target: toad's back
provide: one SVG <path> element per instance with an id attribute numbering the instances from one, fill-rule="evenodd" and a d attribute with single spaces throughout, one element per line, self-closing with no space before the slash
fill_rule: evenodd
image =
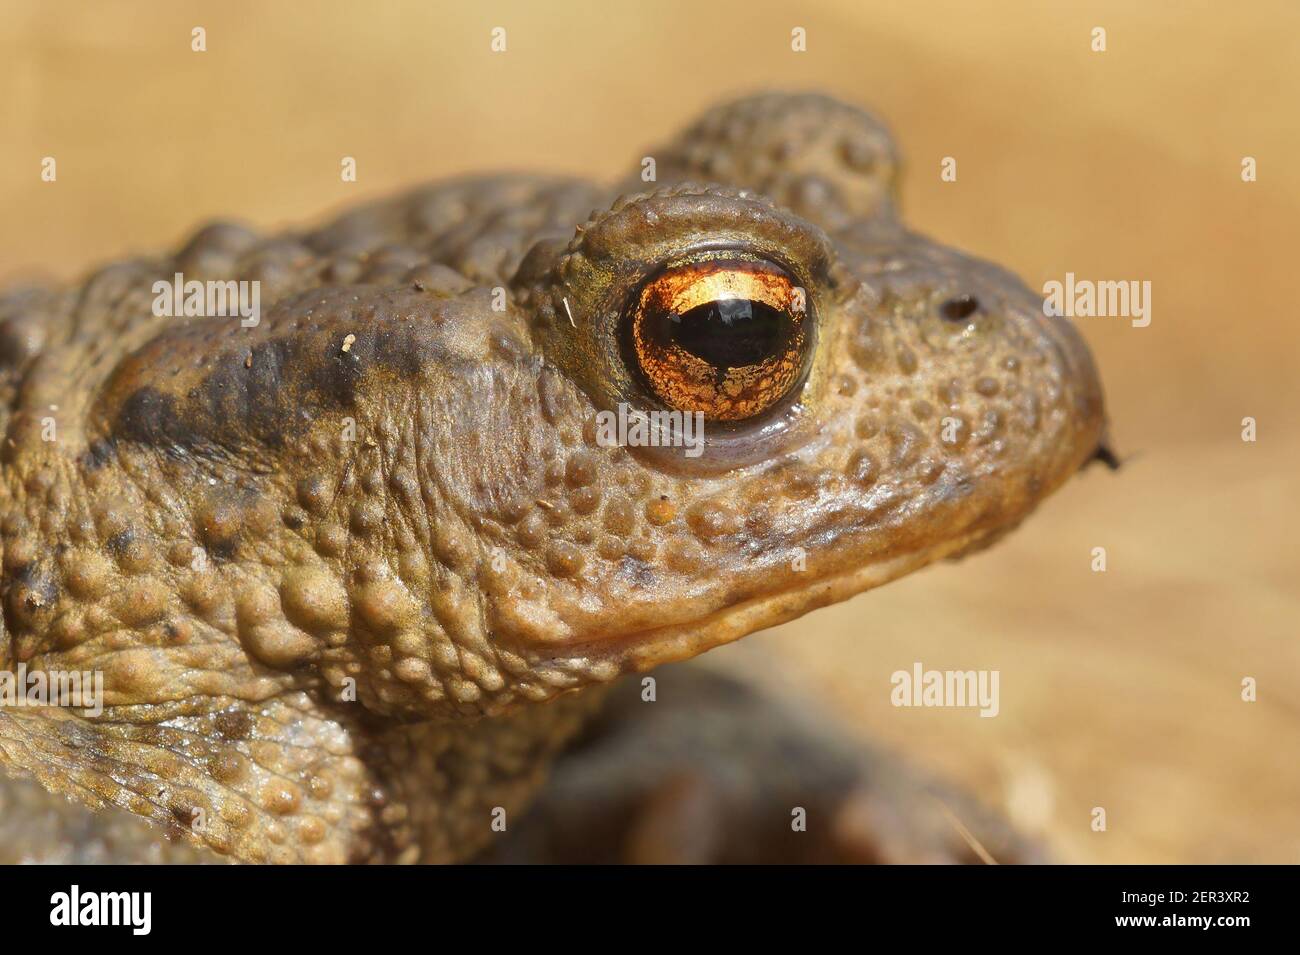
<path id="1" fill-rule="evenodd" d="M 99 269 L 76 287 L 24 287 L 0 293 L 0 423 L 7 429 L 16 411 L 46 418 L 53 403 L 62 414 L 54 417 L 75 426 L 77 418 L 65 409 L 88 404 L 96 388 L 122 358 L 158 334 L 164 322 L 175 325 L 194 320 L 183 313 L 159 317 L 157 281 L 173 287 L 177 273 L 187 282 L 257 282 L 261 307 L 317 288 L 356 285 L 385 287 L 424 280 L 459 293 L 474 284 L 505 285 L 530 247 L 543 235 L 566 237 L 597 207 L 611 201 L 611 190 L 580 182 L 529 176 L 510 176 L 449 182 L 362 207 L 314 231 L 264 235 L 234 223 L 215 223 L 200 230 L 173 255 L 123 260 Z M 224 332 L 231 330 L 224 316 L 196 319 L 213 321 Z"/>

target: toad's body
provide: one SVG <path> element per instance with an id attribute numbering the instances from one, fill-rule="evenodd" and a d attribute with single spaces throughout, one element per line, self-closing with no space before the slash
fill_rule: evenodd
<path id="1" fill-rule="evenodd" d="M 317 231 L 265 238 L 231 224 L 205 228 L 173 257 L 116 263 L 74 288 L 17 291 L 0 298 L 0 542 L 3 546 L 1 670 L 102 672 L 103 713 L 66 706 L 0 706 L 0 770 L 97 809 L 117 806 L 195 844 L 244 860 L 458 859 L 489 841 L 494 817 L 524 807 L 549 761 L 597 703 L 596 685 L 701 651 L 983 544 L 1012 527 L 1097 450 L 1103 421 L 1097 376 L 1077 334 L 1009 275 L 907 233 L 892 215 L 893 145 L 865 114 L 817 96 L 764 96 L 721 107 L 656 156 L 658 181 L 611 188 L 521 176 L 454 183 L 361 209 Z M 766 296 L 739 322 L 700 319 L 707 338 L 758 330 L 741 344 L 678 337 L 683 315 L 628 333 L 659 274 L 671 295 L 707 297 L 708 281 Z M 596 438 L 596 414 L 620 407 L 704 411 L 706 446 L 697 460 L 670 448 L 610 447 Z M 238 317 L 155 318 L 157 281 L 259 281 L 261 321 L 245 328 Z"/>

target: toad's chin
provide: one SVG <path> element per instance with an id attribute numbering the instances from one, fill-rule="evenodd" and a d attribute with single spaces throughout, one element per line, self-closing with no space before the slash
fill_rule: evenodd
<path id="1" fill-rule="evenodd" d="M 643 672 L 666 663 L 684 660 L 757 631 L 788 622 L 814 610 L 831 605 L 904 576 L 928 564 L 970 550 L 989 534 L 985 529 L 948 540 L 936 546 L 816 577 L 724 607 L 702 618 L 692 621 L 645 629 L 609 638 L 582 647 L 579 653 L 572 653 L 576 648 L 566 648 L 566 654 L 615 663 L 619 672 Z"/>

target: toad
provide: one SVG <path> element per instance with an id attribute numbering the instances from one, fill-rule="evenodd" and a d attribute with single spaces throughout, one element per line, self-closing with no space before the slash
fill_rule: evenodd
<path id="1" fill-rule="evenodd" d="M 0 602 L 0 669 L 102 676 L 102 697 L 0 707 L 0 795 L 12 810 L 49 795 L 208 853 L 247 862 L 454 861 L 476 856 L 533 800 L 553 759 L 588 723 L 609 683 L 684 659 L 995 541 L 1105 447 L 1099 378 L 1081 336 L 1009 273 L 911 233 L 895 215 L 896 149 L 883 126 L 861 110 L 818 95 L 762 94 L 711 110 L 627 179 L 612 186 L 530 175 L 455 180 L 361 207 L 318 229 L 263 235 L 231 222 L 208 225 L 172 254 L 118 261 L 72 286 L 18 289 L 0 297 Z M 256 283 L 260 315 L 156 315 L 156 283 Z M 600 428 L 602 414 L 649 426 Z"/>

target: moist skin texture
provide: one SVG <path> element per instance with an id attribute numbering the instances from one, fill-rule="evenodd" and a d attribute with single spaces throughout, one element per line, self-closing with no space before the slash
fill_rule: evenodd
<path id="1" fill-rule="evenodd" d="M 541 784 L 547 763 L 580 728 L 614 678 L 684 658 L 986 544 L 1011 528 L 1099 450 L 1104 419 L 1098 378 L 1080 336 L 1010 274 L 909 233 L 893 214 L 897 154 L 883 126 L 861 111 L 816 95 L 761 95 L 718 107 L 654 155 L 659 181 L 606 185 L 524 176 L 451 181 L 359 209 L 318 230 L 263 236 L 233 223 L 206 226 L 172 256 L 115 262 L 76 286 L 14 290 L 0 297 L 0 528 L 1 670 L 103 672 L 104 710 L 0 706 L 0 771 L 96 810 L 126 810 L 172 840 L 245 862 L 446 861 L 468 858 L 491 841 L 494 808 L 513 819 Z M 705 452 L 600 446 L 595 416 L 622 403 L 653 408 L 619 344 L 619 316 L 650 274 L 686 254 L 720 246 L 777 263 L 803 284 L 815 328 L 806 376 L 789 396 L 753 425 L 707 427 Z M 259 280 L 262 311 L 256 328 L 231 317 L 155 318 L 153 284 L 179 271 L 188 280 Z M 29 801 L 36 788 L 10 782 L 10 800 Z"/>

